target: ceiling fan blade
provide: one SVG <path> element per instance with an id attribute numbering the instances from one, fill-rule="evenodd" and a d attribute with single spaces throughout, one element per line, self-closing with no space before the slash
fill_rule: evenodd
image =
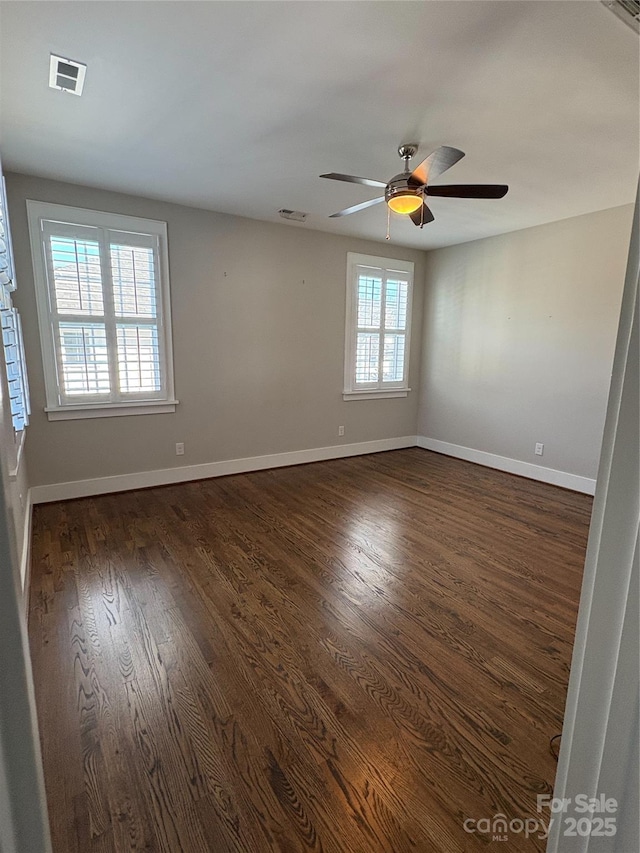
<path id="1" fill-rule="evenodd" d="M 385 197 L 378 197 L 340 211 L 331 215 L 330 218 L 335 218 L 340 217 L 360 211 L 377 204 L 385 201 Z"/>
<path id="2" fill-rule="evenodd" d="M 429 155 L 411 174 L 411 179 L 422 184 L 426 184 L 450 168 L 466 155 L 465 153 L 455 148 L 448 146 L 441 146 Z"/>
<path id="3" fill-rule="evenodd" d="M 422 207 L 410 214 L 410 217 L 416 226 L 423 227 L 421 226 L 435 220 L 433 214 L 427 205 L 423 203 Z"/>
<path id="4" fill-rule="evenodd" d="M 446 185 L 442 186 L 426 186 L 426 194 L 430 196 L 486 199 L 496 199 L 504 197 L 507 193 L 509 189 L 507 185 Z"/>
<path id="5" fill-rule="evenodd" d="M 382 188 L 386 187 L 386 183 L 380 181 L 354 176 L 335 173 L 328 173 L 319 176 L 325 178 L 335 180 L 352 183 L 355 183 L 378 188 Z"/>

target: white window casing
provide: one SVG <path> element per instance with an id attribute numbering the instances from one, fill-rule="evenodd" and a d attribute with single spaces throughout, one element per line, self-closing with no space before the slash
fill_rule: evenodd
<path id="1" fill-rule="evenodd" d="M 53 420 L 173 412 L 177 403 L 174 394 L 167 233 L 167 223 L 29 200 L 27 205 L 46 391 L 46 413 Z"/>
<path id="2" fill-rule="evenodd" d="M 348 400 L 406 397 L 409 391 L 408 380 L 414 266 L 413 262 L 352 253 L 347 254 L 347 286 L 345 348 L 345 367 L 343 399 Z"/>

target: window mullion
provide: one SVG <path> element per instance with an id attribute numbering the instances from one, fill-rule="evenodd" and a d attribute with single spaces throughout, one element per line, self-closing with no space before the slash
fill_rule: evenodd
<path id="1" fill-rule="evenodd" d="M 69 312 L 58 312 L 53 309 L 50 313 L 52 320 L 58 323 L 70 322 L 71 323 L 91 324 L 98 323 L 104 323 L 104 314 L 77 314 Z"/>
<path id="2" fill-rule="evenodd" d="M 117 340 L 113 286 L 110 251 L 107 228 L 98 228 L 98 237 L 100 253 L 104 314 L 105 332 L 107 344 L 107 350 L 110 384 L 110 399 L 118 402 L 121 398 L 119 390 L 119 377 L 117 353 Z"/>
<path id="3" fill-rule="evenodd" d="M 349 288 L 351 312 L 351 325 L 348 333 L 350 341 L 349 350 L 350 363 L 348 367 L 349 375 L 349 388 L 353 389 L 357 387 L 357 357 L 358 335 L 359 332 L 358 321 L 359 270 L 357 265 L 353 265 L 351 272 L 351 280 L 348 282 Z M 346 316 L 349 317 L 349 309 Z M 347 384 L 345 380 L 345 388 Z"/>
<path id="4" fill-rule="evenodd" d="M 59 405 L 63 402 L 63 398 L 66 399 L 66 395 L 63 389 L 64 385 L 62 378 L 63 370 L 63 362 L 61 352 L 61 345 L 62 347 L 60 328 L 60 320 L 58 314 L 51 314 L 51 326 L 53 337 L 52 341 L 54 352 L 54 360 L 57 382 L 57 396 Z"/>
<path id="5" fill-rule="evenodd" d="M 120 326 L 127 325 L 136 326 L 152 326 L 160 328 L 162 327 L 157 317 L 147 317 L 143 316 L 141 317 L 133 316 L 125 317 L 127 316 L 119 317 L 117 319 L 117 324 Z"/>
<path id="6" fill-rule="evenodd" d="M 381 310 L 379 332 L 379 346 L 378 387 L 383 388 L 383 383 L 384 341 L 386 316 L 386 299 L 387 277 L 387 269 L 381 270 Z"/>
<path id="7" fill-rule="evenodd" d="M 168 375 L 167 366 L 168 355 L 166 345 L 166 339 L 164 327 L 165 318 L 164 296 L 161 285 L 161 270 L 160 247 L 158 239 L 156 238 L 153 250 L 154 270 L 154 284 L 156 291 L 156 313 L 155 320 L 158 333 L 158 343 L 161 385 L 163 394 L 166 394 L 168 389 L 167 380 Z"/>

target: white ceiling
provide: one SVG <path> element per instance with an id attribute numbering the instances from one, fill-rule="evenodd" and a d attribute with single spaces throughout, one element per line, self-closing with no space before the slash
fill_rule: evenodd
<path id="1" fill-rule="evenodd" d="M 430 204 L 437 220 L 420 231 L 406 219 L 392 218 L 392 242 L 423 248 L 453 244 L 631 202 L 638 174 L 638 36 L 595 0 L 464 2 L 5 2 L 0 4 L 1 88 L 1 146 L 4 168 L 276 222 L 281 207 L 307 211 L 307 225 L 289 225 L 383 240 L 387 229 L 384 205 L 334 221 L 328 214 L 380 194 L 366 187 L 319 180 L 320 173 L 335 171 L 387 180 L 402 168 L 395 149 L 402 142 L 419 142 L 419 160 L 440 144 L 454 145 L 468 154 L 437 183 L 509 183 L 511 192 L 501 201 L 433 199 Z M 50 51 L 89 64 L 82 98 L 47 88 Z"/>

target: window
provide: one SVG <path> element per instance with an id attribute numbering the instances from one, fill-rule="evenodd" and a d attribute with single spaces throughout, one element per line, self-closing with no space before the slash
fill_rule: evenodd
<path id="1" fill-rule="evenodd" d="M 29 395 L 20 316 L 3 294 L 0 304 L 0 313 L 10 408 L 14 432 L 21 433 L 28 424 L 30 410 Z"/>
<path id="2" fill-rule="evenodd" d="M 172 365 L 166 223 L 30 201 L 27 201 L 46 386 L 47 410 L 49 420 L 175 411 Z"/>
<path id="3" fill-rule="evenodd" d="M 414 265 L 410 262 L 349 253 L 347 267 L 347 295 L 344 400 L 407 396 L 408 390 L 408 372 L 413 274 Z"/>
<path id="4" fill-rule="evenodd" d="M 4 179 L 0 177 L 0 324 L 4 357 L 6 388 L 2 393 L 6 393 L 9 404 L 14 435 L 13 446 L 9 448 L 9 476 L 16 476 L 18 469 L 30 412 L 29 394 L 20 317 L 12 302 L 12 294 L 16 289 L 16 285 Z"/>

